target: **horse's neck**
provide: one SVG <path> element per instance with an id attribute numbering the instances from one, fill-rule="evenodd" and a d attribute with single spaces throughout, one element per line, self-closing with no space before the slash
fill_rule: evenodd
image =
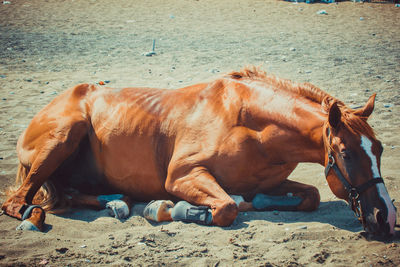
<path id="1" fill-rule="evenodd" d="M 259 133 L 261 145 L 269 149 L 272 147 L 277 149 L 281 161 L 288 162 L 313 162 L 323 164 L 325 155 L 322 133 L 323 126 L 327 116 L 321 110 L 320 104 L 311 101 L 297 96 L 292 96 L 285 92 L 282 93 L 267 89 L 261 94 L 255 96 L 249 104 L 248 115 L 246 116 L 248 126 Z"/>

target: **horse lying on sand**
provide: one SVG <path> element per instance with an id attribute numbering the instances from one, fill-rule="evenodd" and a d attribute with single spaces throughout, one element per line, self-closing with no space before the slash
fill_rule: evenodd
<path id="1" fill-rule="evenodd" d="M 174 90 L 143 88 L 115 89 L 82 83 L 59 95 L 36 115 L 18 140 L 17 150 L 20 163 L 16 181 L 23 184 L 16 190 L 10 190 L 8 198 L 2 206 L 3 211 L 10 216 L 23 220 L 20 229 L 42 230 L 46 211 L 59 210 L 69 206 L 86 206 L 96 208 L 110 208 L 118 218 L 128 217 L 131 201 L 151 201 L 144 210 L 144 217 L 157 221 L 179 220 L 219 226 L 230 226 L 241 210 L 270 210 L 313 211 L 319 207 L 320 197 L 318 190 L 313 186 L 286 179 L 300 162 L 313 162 L 325 166 L 326 179 L 333 194 L 348 202 L 367 232 L 382 235 L 395 234 L 396 210 L 389 196 L 380 173 L 380 161 L 383 148 L 367 121 L 374 108 L 375 95 L 371 96 L 364 107 L 353 110 L 325 92 L 308 83 L 300 84 L 270 76 L 254 67 L 228 74 L 217 80 Z"/>

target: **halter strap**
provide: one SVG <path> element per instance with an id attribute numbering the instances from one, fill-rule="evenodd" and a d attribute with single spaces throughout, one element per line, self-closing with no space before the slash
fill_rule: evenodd
<path id="1" fill-rule="evenodd" d="M 378 177 L 371 179 L 363 184 L 361 185 L 356 187 L 357 190 L 359 194 L 363 193 L 365 191 L 370 187 L 375 185 L 379 183 L 383 183 L 384 185 L 384 181 L 382 177 Z"/>
<path id="2" fill-rule="evenodd" d="M 371 187 L 379 183 L 384 183 L 382 177 L 373 178 L 362 184 L 358 186 L 352 186 L 343 175 L 335 162 L 334 157 L 329 153 L 329 161 L 325 169 L 325 174 L 326 179 L 330 170 L 333 169 L 336 175 L 339 179 L 345 188 L 349 195 L 348 194 L 349 199 L 348 200 L 350 207 L 354 212 L 357 217 L 360 221 L 362 216 L 362 211 L 361 211 L 359 198 L 361 194 Z"/>
<path id="3" fill-rule="evenodd" d="M 353 194 L 355 193 L 359 195 L 366 191 L 369 188 L 379 183 L 384 183 L 384 181 L 382 177 L 377 177 L 373 178 L 362 184 L 358 186 L 352 186 L 343 175 L 336 163 L 333 156 L 330 154 L 327 156 L 329 157 L 329 161 L 325 169 L 325 176 L 327 177 L 329 172 L 331 168 L 334 170 L 336 175 L 342 183 L 345 188 L 348 192 L 349 194 Z"/>
<path id="4" fill-rule="evenodd" d="M 329 161 L 325 169 L 325 177 L 327 177 L 331 168 L 335 171 L 335 173 L 340 180 L 347 191 L 350 192 L 353 187 L 345 178 L 342 173 L 338 167 L 332 154 L 330 154 L 328 155 Z"/>

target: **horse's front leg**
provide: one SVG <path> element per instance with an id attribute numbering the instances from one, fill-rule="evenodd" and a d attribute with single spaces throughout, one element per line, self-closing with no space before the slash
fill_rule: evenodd
<path id="1" fill-rule="evenodd" d="M 179 171 L 174 171 L 169 174 L 166 183 L 166 190 L 173 195 L 185 201 L 178 202 L 174 207 L 171 202 L 161 201 L 150 203 L 145 210 L 145 217 L 158 221 L 178 220 L 183 221 L 191 221 L 206 224 L 211 224 L 219 226 L 230 226 L 238 215 L 238 208 L 234 200 L 223 190 L 214 177 L 210 174 L 206 168 L 196 167 L 187 172 L 179 175 Z"/>
<path id="2" fill-rule="evenodd" d="M 259 193 L 253 198 L 251 203 L 251 207 L 256 210 L 272 210 L 295 211 L 312 211 L 317 209 L 319 205 L 320 201 L 320 197 L 319 192 L 317 188 L 313 186 L 289 180 L 286 180 L 279 185 L 271 190 L 269 190 L 264 193 Z"/>

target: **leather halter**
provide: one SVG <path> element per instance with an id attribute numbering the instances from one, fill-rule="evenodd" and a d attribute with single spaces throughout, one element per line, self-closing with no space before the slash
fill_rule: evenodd
<path id="1" fill-rule="evenodd" d="M 354 212 L 358 219 L 361 220 L 362 213 L 360 207 L 360 202 L 359 198 L 361 194 L 371 187 L 379 183 L 384 183 L 383 178 L 381 177 L 375 177 L 362 184 L 358 186 L 354 186 L 350 183 L 348 181 L 344 176 L 337 165 L 331 151 L 328 151 L 328 163 L 325 169 L 325 177 L 327 178 L 329 173 L 332 168 L 339 179 L 349 195 L 349 203 L 350 207 Z M 331 129 L 327 128 L 328 134 L 327 138 L 329 141 L 330 134 L 330 130 Z"/>

